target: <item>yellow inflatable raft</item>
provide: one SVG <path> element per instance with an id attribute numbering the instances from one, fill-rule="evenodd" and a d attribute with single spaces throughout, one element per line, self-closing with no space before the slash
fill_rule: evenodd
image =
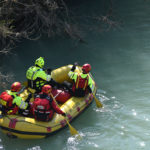
<path id="1" fill-rule="evenodd" d="M 33 139 L 44 138 L 59 130 L 67 125 L 65 118 L 62 115 L 58 114 L 54 114 L 54 116 L 52 120 L 48 122 L 37 121 L 33 118 L 25 117 L 17 115 L 9 115 L 1 116 L 0 121 L 0 126 L 3 132 L 9 136 L 27 139 Z M 82 98 L 72 97 L 59 107 L 67 114 L 67 117 L 66 117 L 69 122 L 80 114 L 83 110 L 87 108 L 88 105 L 92 102 L 93 98 L 93 94 L 88 94 L 88 95 Z M 72 65 L 69 65 L 62 67 L 52 71 L 52 78 L 58 82 L 61 83 L 65 80 L 70 81 L 68 74 Z M 21 94 L 21 97 L 25 100 L 29 93 L 34 93 L 34 89 L 25 89 Z M 94 80 L 93 79 L 94 91 L 94 95 L 96 92 L 96 88 Z M 81 68 L 77 66 L 76 72 L 80 72 Z M 31 102 L 33 99 L 32 97 Z"/>

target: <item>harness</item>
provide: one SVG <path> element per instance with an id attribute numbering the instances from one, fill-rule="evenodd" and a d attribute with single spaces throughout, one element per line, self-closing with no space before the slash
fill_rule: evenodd
<path id="1" fill-rule="evenodd" d="M 32 67 L 29 68 L 27 73 L 28 85 L 30 87 L 33 89 L 36 89 L 36 91 L 40 91 L 41 89 L 41 85 L 42 87 L 45 83 L 43 79 L 39 77 L 37 77 L 34 81 L 34 77 L 38 71 L 42 71 L 44 69 L 39 68 L 35 68 L 36 69 L 34 72 L 34 68 L 35 67 L 37 66 L 32 66 Z"/>
<path id="2" fill-rule="evenodd" d="M 52 118 L 53 114 L 53 110 L 51 108 L 50 104 L 52 101 L 52 99 L 48 96 L 40 94 L 37 98 L 36 96 L 37 99 L 35 99 L 33 107 L 33 114 L 36 119 L 42 121 L 48 121 Z"/>
<path id="3" fill-rule="evenodd" d="M 85 90 L 88 84 L 88 82 L 89 76 L 87 74 L 87 77 L 83 79 L 78 73 L 77 79 L 75 85 L 76 89 L 81 88 L 84 90 Z M 84 85 L 85 86 L 82 85 L 80 85 L 84 87 L 82 88 L 83 87 L 79 87 L 79 83 L 81 80 L 85 80 Z"/>
<path id="4" fill-rule="evenodd" d="M 31 79 L 31 85 L 32 89 L 34 86 L 34 82 L 33 78 L 36 72 L 40 71 L 42 69 L 37 69 L 37 70 L 33 72 Z"/>

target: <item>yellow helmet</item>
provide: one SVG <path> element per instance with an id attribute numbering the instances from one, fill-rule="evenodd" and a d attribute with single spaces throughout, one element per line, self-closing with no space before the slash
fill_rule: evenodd
<path id="1" fill-rule="evenodd" d="M 44 58 L 43 57 L 39 57 L 37 60 L 36 58 L 35 65 L 37 65 L 42 68 L 43 68 L 45 61 L 44 63 Z"/>

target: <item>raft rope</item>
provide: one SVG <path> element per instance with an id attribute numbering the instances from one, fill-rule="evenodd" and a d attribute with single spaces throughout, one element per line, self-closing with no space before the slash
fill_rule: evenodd
<path id="1" fill-rule="evenodd" d="M 29 124 L 33 124 L 41 127 L 47 128 L 47 127 L 42 125 L 36 124 L 26 121 L 22 120 L 18 120 L 17 122 L 25 122 Z M 7 117 L 11 122 L 11 120 L 19 118 L 20 116 L 15 117 L 17 118 L 11 118 L 7 115 L 4 117 Z M 51 127 L 56 127 L 62 124 L 59 124 Z"/>
<path id="2" fill-rule="evenodd" d="M 17 122 L 27 122 L 25 123 L 36 125 L 47 129 L 48 126 L 41 125 L 32 123 L 33 122 L 29 122 L 24 120 L 17 120 Z M 10 118 L 9 115 L 4 116 L 7 117 L 11 122 L 11 120 L 19 118 L 21 116 L 17 116 L 14 118 Z M 61 123 L 53 126 L 51 126 L 51 128 L 56 127 L 61 125 Z M 84 107 L 85 106 L 83 106 L 79 108 L 82 110 Z M 77 110 L 75 111 L 79 113 Z M 83 111 L 79 112 L 81 113 Z M 86 105 L 86 107 L 87 107 L 87 106 Z"/>

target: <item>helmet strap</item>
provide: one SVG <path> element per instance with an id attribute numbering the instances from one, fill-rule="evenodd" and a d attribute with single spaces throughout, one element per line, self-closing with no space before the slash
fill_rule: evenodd
<path id="1" fill-rule="evenodd" d="M 87 74 L 83 68 L 82 70 L 83 74 Z"/>

